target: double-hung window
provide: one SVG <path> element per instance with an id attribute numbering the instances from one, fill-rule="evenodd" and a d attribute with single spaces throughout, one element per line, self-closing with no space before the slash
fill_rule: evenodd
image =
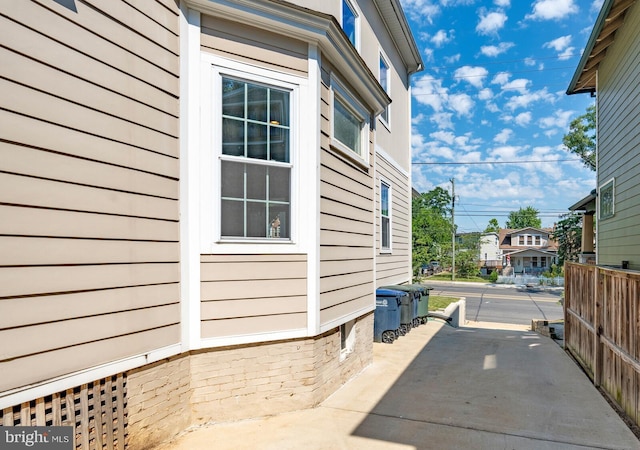
<path id="1" fill-rule="evenodd" d="M 381 182 L 380 189 L 380 204 L 381 226 L 381 251 L 391 251 L 391 203 L 390 199 L 391 189 L 390 185 L 384 182 Z"/>
<path id="2" fill-rule="evenodd" d="M 359 17 L 357 11 L 349 0 L 342 0 L 342 26 L 343 30 L 349 39 L 353 46 L 357 49 L 358 47 L 358 21 Z"/>
<path id="3" fill-rule="evenodd" d="M 232 76 L 221 75 L 222 124 L 220 162 L 220 239 L 272 239 L 289 240 L 291 236 L 291 183 L 292 175 L 291 152 L 291 112 L 292 90 Z"/>
<path id="4" fill-rule="evenodd" d="M 385 91 L 389 96 L 390 93 L 390 76 L 389 65 L 386 58 L 381 53 L 379 57 L 379 81 L 381 85 Z M 390 106 L 388 104 L 380 115 L 380 117 L 384 123 L 388 126 L 389 124 L 389 110 Z"/>
<path id="5" fill-rule="evenodd" d="M 331 85 L 332 93 L 332 113 L 331 117 L 332 123 L 332 146 L 338 149 L 344 154 L 350 157 L 357 156 L 356 160 L 362 163 L 368 162 L 367 140 L 368 120 L 369 115 L 366 110 L 344 86 L 336 79 L 332 77 Z"/>

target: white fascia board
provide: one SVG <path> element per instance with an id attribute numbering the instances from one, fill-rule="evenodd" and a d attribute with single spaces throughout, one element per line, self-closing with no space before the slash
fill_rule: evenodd
<path id="1" fill-rule="evenodd" d="M 375 146 L 375 152 L 383 158 L 387 162 L 391 165 L 400 173 L 408 179 L 410 179 L 410 173 L 406 170 L 396 161 L 377 144 Z M 409 151 L 410 153 L 410 148 Z"/>
<path id="2" fill-rule="evenodd" d="M 76 372 L 68 375 L 60 376 L 42 383 L 38 383 L 4 392 L 0 394 L 0 409 L 6 408 L 69 389 L 98 380 L 150 364 L 181 353 L 181 344 L 175 344 L 170 346 L 154 350 L 150 352 Z"/>
<path id="3" fill-rule="evenodd" d="M 201 340 L 202 348 L 214 348 L 237 345 L 251 344 L 293 339 L 304 338 L 308 337 L 307 328 L 299 329 L 281 331 L 266 333 L 247 334 L 243 335 L 218 337 L 212 338 L 205 338 Z"/>
<path id="4" fill-rule="evenodd" d="M 371 110 L 374 116 L 382 112 L 391 100 L 367 65 L 351 44 L 334 17 L 289 3 L 281 3 L 264 0 L 184 0 L 188 6 L 205 14 L 209 14 L 222 19 L 249 24 L 262 29 L 301 40 L 310 43 L 315 43 L 332 63 L 357 91 Z"/>

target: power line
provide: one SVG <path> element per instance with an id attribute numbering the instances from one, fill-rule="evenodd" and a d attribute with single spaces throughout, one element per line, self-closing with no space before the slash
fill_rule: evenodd
<path id="1" fill-rule="evenodd" d="M 513 164 L 536 163 L 546 163 L 569 162 L 580 161 L 579 157 L 574 159 L 567 159 L 545 160 L 533 160 L 511 161 L 487 161 L 465 162 L 412 162 L 411 165 L 481 165 L 504 164 Z"/>

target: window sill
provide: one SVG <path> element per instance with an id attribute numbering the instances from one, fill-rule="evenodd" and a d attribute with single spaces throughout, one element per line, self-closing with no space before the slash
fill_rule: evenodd
<path id="1" fill-rule="evenodd" d="M 367 160 L 361 157 L 351 150 L 343 148 L 344 146 L 334 140 L 330 143 L 330 149 L 337 155 L 346 162 L 354 166 L 361 171 L 368 172 L 370 166 Z"/>

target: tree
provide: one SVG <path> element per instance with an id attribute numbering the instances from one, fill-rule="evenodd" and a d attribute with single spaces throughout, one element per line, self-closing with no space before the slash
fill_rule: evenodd
<path id="1" fill-rule="evenodd" d="M 506 228 L 515 229 L 519 229 L 529 227 L 540 228 L 542 223 L 540 218 L 538 216 L 539 211 L 531 206 L 527 206 L 526 208 L 521 208 L 517 211 L 513 211 L 509 213 L 508 219 L 506 223 Z"/>
<path id="2" fill-rule="evenodd" d="M 499 221 L 495 218 L 491 218 L 493 219 L 490 219 L 488 224 L 484 231 L 486 233 L 494 232 L 497 233 L 500 231 Z"/>
<path id="3" fill-rule="evenodd" d="M 581 249 L 582 225 L 581 215 L 577 213 L 574 212 L 563 215 L 558 222 L 554 231 L 551 236 L 558 244 L 558 250 L 559 266 L 563 266 L 566 261 L 577 261 Z"/>
<path id="4" fill-rule="evenodd" d="M 433 190 L 422 194 L 412 200 L 412 226 L 413 248 L 413 264 L 414 272 L 418 273 L 421 266 L 435 259 L 445 265 L 446 255 L 450 254 L 452 231 L 450 217 L 450 211 L 451 195 L 444 189 L 438 187 Z"/>
<path id="5" fill-rule="evenodd" d="M 585 166 L 594 171 L 596 168 L 596 155 L 595 151 L 596 145 L 595 139 L 596 119 L 596 109 L 594 104 L 587 108 L 586 113 L 573 120 L 570 124 L 569 132 L 563 138 L 563 143 L 571 153 L 578 155 L 582 160 Z"/>
<path id="6" fill-rule="evenodd" d="M 456 258 L 456 274 L 462 278 L 471 277 L 477 275 L 479 271 L 479 264 L 478 266 L 480 247 L 480 232 L 464 234 L 457 245 Z"/>

